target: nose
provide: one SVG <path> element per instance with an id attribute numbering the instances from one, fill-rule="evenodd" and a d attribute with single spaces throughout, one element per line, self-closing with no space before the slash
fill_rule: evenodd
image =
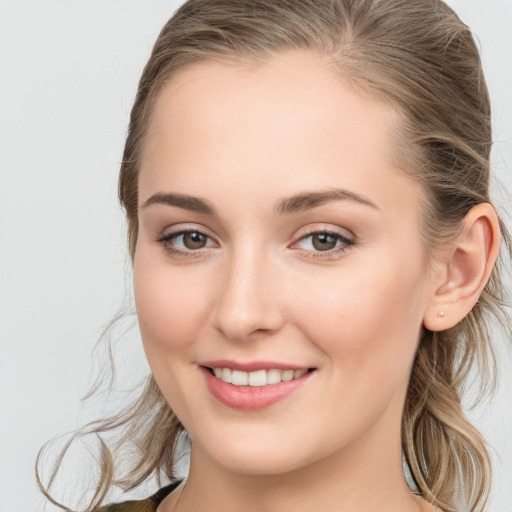
<path id="1" fill-rule="evenodd" d="M 279 269 L 275 268 L 261 253 L 246 248 L 241 252 L 233 256 L 225 262 L 224 271 L 219 277 L 219 283 L 216 306 L 214 309 L 213 326 L 227 338 L 234 341 L 246 341 L 264 333 L 269 334 L 279 330 L 282 325 L 284 317 L 283 311 L 284 297 L 279 288 Z"/>

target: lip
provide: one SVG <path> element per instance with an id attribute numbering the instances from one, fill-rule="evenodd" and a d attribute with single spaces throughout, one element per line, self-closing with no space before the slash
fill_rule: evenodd
<path id="1" fill-rule="evenodd" d="M 290 369 L 303 369 L 308 367 L 269 363 L 256 362 L 247 364 L 222 361 L 214 361 L 199 367 L 205 379 L 207 387 L 214 398 L 224 405 L 232 408 L 244 410 L 256 410 L 268 407 L 290 396 L 304 386 L 315 371 L 308 372 L 299 378 L 290 381 L 267 385 L 259 387 L 247 386 L 236 386 L 223 381 L 212 374 L 209 368 L 229 368 L 244 371 L 253 371 L 273 368 L 285 370 Z M 213 362 L 216 365 L 210 366 Z"/>
<path id="2" fill-rule="evenodd" d="M 302 365 L 287 364 L 278 362 L 268 361 L 238 362 L 230 360 L 216 360 L 212 361 L 208 361 L 200 363 L 200 366 L 211 368 L 229 368 L 233 370 L 238 370 L 248 372 L 266 369 L 293 370 L 309 369 L 310 367 Z"/>

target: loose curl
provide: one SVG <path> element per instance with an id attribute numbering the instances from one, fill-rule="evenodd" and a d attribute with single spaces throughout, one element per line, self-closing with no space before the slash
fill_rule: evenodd
<path id="1" fill-rule="evenodd" d="M 138 233 L 138 175 L 142 150 L 156 99 L 171 79 L 188 65 L 210 59 L 251 64 L 264 63 L 272 54 L 289 49 L 307 49 L 326 57 L 341 80 L 363 93 L 393 105 L 402 115 L 395 153 L 400 168 L 423 185 L 422 235 L 429 254 L 456 237 L 464 217 L 478 203 L 489 203 L 490 157 L 492 138 L 490 104 L 479 55 L 470 31 L 447 5 L 439 0 L 188 0 L 163 27 L 141 77 L 131 116 L 119 179 L 119 196 L 128 220 L 130 254 L 133 261 Z M 505 295 L 500 274 L 506 249 L 510 255 L 511 239 L 502 221 L 502 254 L 476 306 L 457 326 L 439 333 L 423 329 L 411 375 L 402 418 L 402 447 L 419 494 L 445 512 L 455 512 L 463 502 L 473 512 L 483 511 L 490 492 L 491 466 L 485 440 L 465 416 L 460 400 L 469 371 L 476 364 L 480 370 L 482 389 L 493 382 L 495 367 L 490 328 L 496 320 L 506 327 Z M 123 433 L 112 447 L 102 442 L 101 475 L 87 511 L 96 511 L 113 485 L 132 489 L 152 476 L 172 478 L 176 441 L 184 430 L 150 375 L 143 393 L 132 406 L 112 418 L 91 424 L 87 432 L 99 434 L 119 429 Z M 116 474 L 114 461 L 129 445 L 133 464 L 122 476 Z M 56 464 L 50 483 L 59 469 Z"/>

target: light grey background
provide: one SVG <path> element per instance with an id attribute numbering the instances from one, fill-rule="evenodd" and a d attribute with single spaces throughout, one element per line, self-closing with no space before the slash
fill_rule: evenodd
<path id="1" fill-rule="evenodd" d="M 35 512 L 43 509 L 43 501 L 35 484 L 33 470 L 35 456 L 40 446 L 53 435 L 71 430 L 98 411 L 82 410 L 78 400 L 89 385 L 93 346 L 103 325 L 115 314 L 129 288 L 129 266 L 126 254 L 124 224 L 116 197 L 116 181 L 128 116 L 140 72 L 161 26 L 181 2 L 158 0 L 0 0 L 0 419 L 0 512 Z M 501 184 L 495 188 L 499 205 L 510 212 L 512 183 L 512 0 L 451 0 L 451 4 L 474 31 L 479 40 L 493 102 L 495 129 L 494 166 Z M 502 384 L 492 405 L 470 413 L 496 451 L 496 478 L 491 512 L 512 512 L 512 360 L 502 339 L 499 346 L 503 372 Z M 146 368 L 136 341 L 128 346 L 133 361 L 123 372 L 129 383 Z M 66 471 L 75 477 L 88 466 L 78 457 Z"/>

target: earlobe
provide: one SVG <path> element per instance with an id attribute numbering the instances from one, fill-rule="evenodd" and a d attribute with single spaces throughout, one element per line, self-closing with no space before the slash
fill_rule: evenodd
<path id="1" fill-rule="evenodd" d="M 437 275 L 438 281 L 434 283 L 432 295 L 426 310 L 423 321 L 426 328 L 433 331 L 439 331 L 448 329 L 456 325 L 469 313 L 476 303 L 488 280 L 498 255 L 500 238 L 499 220 L 493 207 L 487 203 L 482 203 L 472 208 L 464 218 L 460 233 L 445 252 L 438 266 Z"/>

